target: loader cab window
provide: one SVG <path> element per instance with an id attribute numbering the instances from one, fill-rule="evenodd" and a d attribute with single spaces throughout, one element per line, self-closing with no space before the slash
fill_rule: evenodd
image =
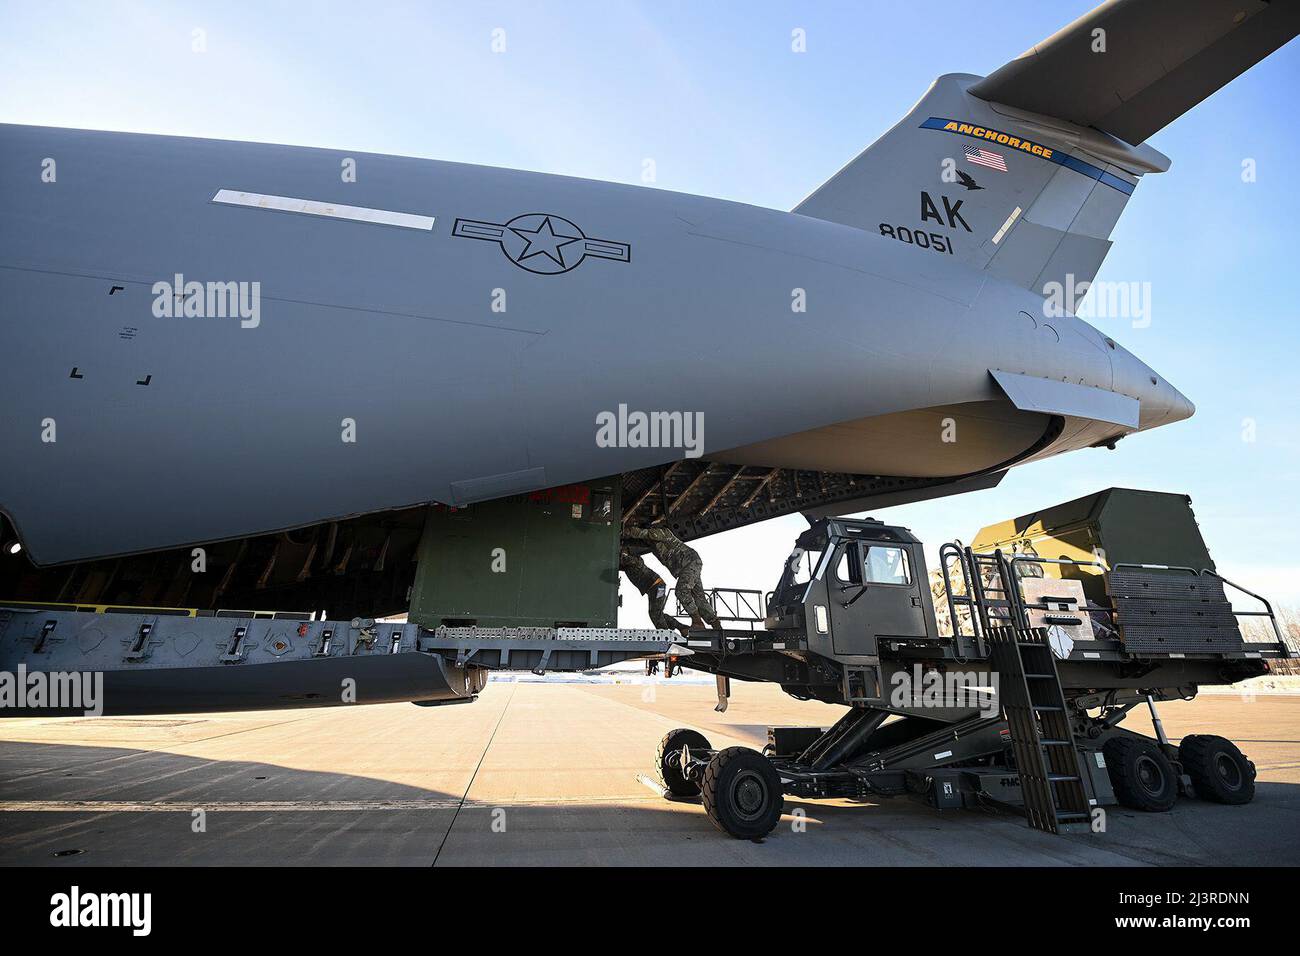
<path id="1" fill-rule="evenodd" d="M 768 615 L 788 613 L 786 609 L 803 601 L 809 583 L 816 574 L 820 574 L 826 559 L 830 552 L 810 551 L 796 547 L 789 556 L 783 566 L 781 578 L 767 601 Z"/>
<path id="2" fill-rule="evenodd" d="M 867 546 L 864 564 L 864 582 L 873 584 L 908 585 L 912 582 L 911 572 L 906 550 L 902 548 L 873 544 Z"/>
<path id="3" fill-rule="evenodd" d="M 842 584 L 861 584 L 863 580 L 861 571 L 860 552 L 858 546 L 854 543 L 849 543 L 838 548 L 834 566 L 835 579 Z"/>
<path id="4" fill-rule="evenodd" d="M 814 571 L 820 563 L 821 551 L 807 551 L 801 548 L 796 548 L 787 559 L 786 567 L 789 574 L 791 584 L 802 586 L 807 585 L 814 575 Z"/>

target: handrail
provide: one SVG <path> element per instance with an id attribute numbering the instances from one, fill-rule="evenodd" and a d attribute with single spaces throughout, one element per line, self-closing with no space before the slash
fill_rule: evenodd
<path id="1" fill-rule="evenodd" d="M 1268 617 L 1278 640 L 1278 645 L 1287 657 L 1297 656 L 1297 652 L 1291 647 L 1291 643 L 1288 637 L 1283 635 L 1278 625 L 1275 614 L 1270 603 L 1266 598 L 1239 585 L 1216 572 L 1208 569 L 1201 569 L 1199 574 L 1211 576 L 1253 598 L 1264 604 L 1265 611 L 1239 611 L 1233 608 L 1232 613 L 1236 616 L 1264 616 Z"/>
<path id="2" fill-rule="evenodd" d="M 1097 561 L 1086 561 L 1064 558 L 1058 559 L 1046 558 L 1025 554 L 1013 555 L 1010 561 L 1011 565 L 1021 561 L 1028 563 L 1042 563 L 1065 564 L 1080 566 L 1092 566 L 1100 568 L 1103 572 L 1108 571 L 1104 563 Z M 1119 567 L 1124 565 L 1115 565 Z"/>
<path id="3" fill-rule="evenodd" d="M 705 588 L 705 593 L 715 613 L 720 620 L 748 623 L 752 626 L 766 620 L 766 604 L 763 591 L 756 589 L 722 588 Z M 669 590 L 675 601 L 675 616 L 682 616 L 682 610 L 675 586 Z M 761 611 L 757 602 L 763 602 Z"/>
<path id="4" fill-rule="evenodd" d="M 1020 560 L 1026 563 L 1047 563 L 1067 565 L 1096 567 L 1106 574 L 1109 570 L 1101 561 L 1086 561 L 1066 558 L 1060 559 L 1044 558 L 1024 554 L 1013 556 L 1009 564 L 1013 565 Z M 1117 615 L 1117 610 L 1113 607 L 1089 604 L 1085 595 L 1085 603 L 1080 606 L 1080 612 L 1101 612 L 1107 614 L 1113 621 Z M 1051 610 L 1051 606 L 1045 602 L 1025 602 L 1020 592 L 1020 577 L 1012 575 L 1015 580 L 1018 595 L 1024 608 L 1044 611 Z M 1120 563 L 1113 567 L 1136 566 L 1126 563 Z"/>
<path id="5" fill-rule="evenodd" d="M 1126 568 L 1182 572 L 1197 576 L 1210 576 L 1259 601 L 1264 606 L 1264 611 L 1231 611 L 1238 617 L 1252 616 L 1269 617 L 1280 650 L 1286 658 L 1300 657 L 1300 647 L 1295 646 L 1290 637 L 1282 632 L 1271 604 L 1266 598 L 1209 569 L 1121 561 L 1109 567 L 1102 561 L 1041 557 L 1029 554 L 1019 554 L 1008 557 L 999 549 L 991 553 L 975 552 L 952 542 L 945 542 L 939 548 L 939 560 L 953 632 L 960 655 L 962 642 L 967 636 L 962 631 L 957 609 L 963 607 L 969 608 L 974 640 L 980 645 L 983 630 L 989 626 L 989 611 L 1004 610 L 1012 620 L 1025 622 L 1028 610 L 1052 610 L 1046 601 L 1029 602 L 1024 599 L 1020 576 L 1015 573 L 1015 564 L 1051 564 L 1098 568 L 1103 574 Z M 995 564 L 1004 585 L 1004 599 L 988 599 L 980 576 L 981 560 Z M 1091 603 L 1086 597 L 1078 609 L 1080 613 L 1105 613 L 1113 623 L 1118 620 L 1118 608 Z M 958 559 L 966 584 L 965 594 L 954 593 L 950 564 L 954 556 Z"/>
<path id="6" fill-rule="evenodd" d="M 967 567 L 966 552 L 970 549 L 963 549 L 959 542 L 944 542 L 939 548 L 939 558 L 941 571 L 944 583 L 945 595 L 949 610 L 953 641 L 956 646 L 956 654 L 959 659 L 964 659 L 965 653 L 963 642 L 967 636 L 963 633 L 960 617 L 957 612 L 958 605 L 968 608 L 972 631 L 971 637 L 975 642 L 977 650 L 983 645 L 979 609 L 977 602 L 972 598 L 971 583 L 971 575 Z M 949 570 L 949 562 L 954 555 L 961 566 L 966 593 L 959 595 L 955 594 Z"/>
<path id="7" fill-rule="evenodd" d="M 1014 572 L 1014 566 L 1017 556 L 1013 554 L 1009 562 L 1001 549 L 996 549 L 995 554 L 999 575 L 1002 580 L 1004 593 L 1013 622 L 1017 627 L 1028 628 L 1029 624 L 1028 614 L 1018 578 Z"/>
<path id="8" fill-rule="evenodd" d="M 1195 569 L 1190 567 L 1140 563 L 1134 562 L 1121 562 L 1114 565 L 1111 570 L 1122 568 L 1136 568 L 1150 570 L 1158 570 L 1185 571 L 1193 575 L 1197 575 L 1200 573 Z"/>

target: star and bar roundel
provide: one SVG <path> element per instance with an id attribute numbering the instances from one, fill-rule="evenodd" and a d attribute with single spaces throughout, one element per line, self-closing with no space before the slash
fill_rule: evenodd
<path id="1" fill-rule="evenodd" d="M 565 218 L 553 214 L 531 213 L 516 216 L 504 224 L 457 218 L 452 229 L 453 237 L 487 240 L 496 242 L 510 261 L 524 269 L 539 274 L 558 274 L 575 269 L 587 256 L 623 262 L 630 262 L 630 244 L 587 237 L 579 227 Z"/>

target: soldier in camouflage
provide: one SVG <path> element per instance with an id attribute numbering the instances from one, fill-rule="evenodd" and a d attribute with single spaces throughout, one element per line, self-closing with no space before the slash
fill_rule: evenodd
<path id="1" fill-rule="evenodd" d="M 664 527 L 640 528 L 632 527 L 623 532 L 625 538 L 647 542 L 656 557 L 675 576 L 678 601 L 683 611 L 689 614 L 694 628 L 703 628 L 706 622 L 715 629 L 721 629 L 722 625 L 709 602 L 701 581 L 702 562 L 698 553 L 679 539 L 672 531 Z"/>
<path id="2" fill-rule="evenodd" d="M 647 566 L 641 558 L 626 547 L 621 547 L 619 555 L 619 568 L 643 596 L 647 597 L 649 618 L 655 628 L 667 630 L 680 630 L 684 636 L 690 629 L 663 613 L 667 597 L 667 587 L 662 578 Z"/>

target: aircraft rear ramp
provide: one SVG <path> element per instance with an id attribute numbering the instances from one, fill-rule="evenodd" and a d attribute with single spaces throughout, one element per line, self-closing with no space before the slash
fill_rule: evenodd
<path id="1" fill-rule="evenodd" d="M 18 701 L 4 708 L 5 716 L 52 716 L 94 711 L 106 714 L 147 714 L 274 709 L 404 701 L 434 704 L 470 702 L 485 686 L 489 669 L 511 671 L 584 670 L 662 654 L 685 639 L 673 631 L 602 628 L 424 628 L 416 624 L 357 619 L 342 621 L 255 617 L 191 616 L 144 608 L 125 613 L 102 613 L 0 604 L 0 670 L 23 676 L 37 675 L 47 696 L 58 680 L 70 687 L 84 675 L 102 675 L 102 690 L 70 707 L 50 708 L 49 699 Z"/>

